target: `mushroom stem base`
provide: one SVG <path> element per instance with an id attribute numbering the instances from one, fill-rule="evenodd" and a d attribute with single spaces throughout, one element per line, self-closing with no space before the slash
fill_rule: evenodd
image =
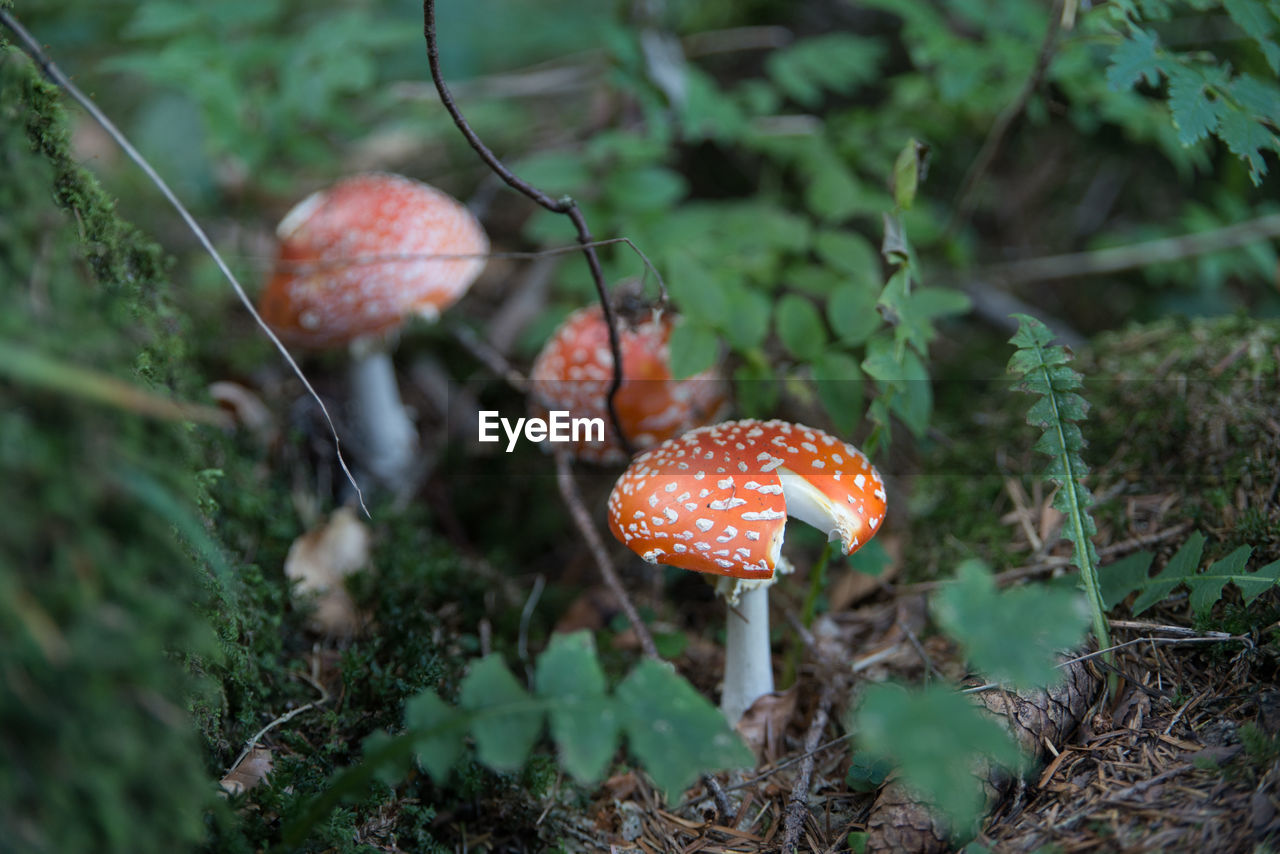
<path id="1" fill-rule="evenodd" d="M 371 474 L 385 486 L 396 489 L 408 482 L 417 441 L 416 430 L 402 403 L 392 361 L 386 350 L 372 349 L 363 353 L 353 353 L 350 371 L 352 403 L 352 416 L 363 451 L 364 463 Z"/>
<path id="2" fill-rule="evenodd" d="M 735 724 L 757 698 L 774 690 L 769 630 L 768 587 L 762 586 L 742 591 L 737 606 L 729 606 L 726 630 L 726 663 L 721 708 L 731 725 Z"/>

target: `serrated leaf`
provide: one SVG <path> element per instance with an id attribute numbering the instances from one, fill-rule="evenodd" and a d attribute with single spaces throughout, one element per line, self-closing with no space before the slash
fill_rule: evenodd
<path id="1" fill-rule="evenodd" d="M 1232 80 L 1228 87 L 1231 97 L 1246 111 L 1256 119 L 1268 120 L 1280 115 L 1280 87 L 1274 81 L 1264 80 L 1247 73 L 1242 73 Z"/>
<path id="2" fill-rule="evenodd" d="M 1138 616 L 1152 606 L 1166 598 L 1172 590 L 1194 573 L 1199 563 L 1205 541 L 1204 535 L 1197 531 L 1189 537 L 1156 577 L 1144 580 L 1140 587 L 1141 593 L 1132 606 L 1133 615 Z"/>
<path id="3" fill-rule="evenodd" d="M 798 103 L 812 107 L 820 103 L 824 89 L 848 94 L 861 84 L 876 79 L 884 50 L 879 41 L 842 33 L 806 38 L 787 48 L 772 52 L 766 62 L 766 70 L 777 87 Z"/>
<path id="4" fill-rule="evenodd" d="M 1261 178 L 1267 174 L 1267 165 L 1262 153 L 1263 149 L 1275 152 L 1280 151 L 1280 139 L 1261 122 L 1239 109 L 1227 109 L 1222 113 L 1219 134 L 1232 153 L 1247 163 L 1250 169 L 1250 177 L 1255 186 L 1261 184 Z"/>
<path id="5" fill-rule="evenodd" d="M 684 379 L 705 370 L 714 364 L 719 353 L 719 339 L 712 329 L 686 318 L 682 318 L 673 329 L 669 339 L 669 351 L 670 369 L 675 379 Z"/>
<path id="6" fill-rule="evenodd" d="M 1247 34 L 1259 41 L 1263 40 L 1275 30 L 1277 23 L 1276 19 L 1264 4 L 1258 0 L 1223 0 L 1223 7 L 1235 23 Z"/>
<path id="7" fill-rule="evenodd" d="M 562 766 L 581 783 L 597 780 L 616 751 L 620 726 L 614 703 L 606 694 L 605 678 L 595 654 L 590 633 L 582 631 L 566 635 L 555 635 L 537 661 L 535 679 L 537 695 L 555 701 L 549 710 L 551 735 L 559 747 Z"/>
<path id="8" fill-rule="evenodd" d="M 1084 599 L 1076 593 L 1043 585 L 1024 586 L 998 592 L 990 569 L 980 560 L 966 560 L 957 569 L 955 582 L 946 585 L 932 600 L 932 612 L 942 628 L 962 645 L 971 664 L 992 681 L 1011 684 L 1020 689 L 1043 687 L 1058 681 L 1062 674 L 1054 664 L 1055 653 L 1076 646 L 1088 625 L 1089 612 Z"/>
<path id="9" fill-rule="evenodd" d="M 1213 563 L 1203 574 L 1191 576 L 1187 581 L 1190 592 L 1189 602 L 1194 612 L 1203 613 L 1221 598 L 1222 590 L 1226 583 L 1242 572 L 1252 552 L 1252 547 L 1246 545 L 1239 547 L 1227 556 Z"/>
<path id="10" fill-rule="evenodd" d="M 1138 27 L 1134 27 L 1128 38 L 1124 39 L 1112 54 L 1111 63 L 1106 72 L 1106 82 L 1112 90 L 1120 91 L 1130 88 L 1137 80 L 1142 79 L 1149 85 L 1154 86 L 1160 81 L 1161 59 L 1158 53 L 1158 40 L 1154 33 L 1150 33 Z"/>
<path id="11" fill-rule="evenodd" d="M 467 716 L 444 702 L 433 691 L 425 690 L 408 700 L 405 707 L 405 724 L 408 731 L 420 733 L 432 733 L 415 738 L 415 753 L 419 762 L 437 784 L 444 784 L 463 750 L 467 721 Z"/>
<path id="12" fill-rule="evenodd" d="M 1244 602 L 1247 606 L 1260 595 L 1280 582 L 1280 559 L 1260 568 L 1252 574 L 1238 576 L 1232 579 L 1233 583 L 1241 590 Z"/>
<path id="13" fill-rule="evenodd" d="M 727 768 L 748 767 L 754 763 L 754 755 L 729 727 L 723 715 L 665 663 L 645 660 L 617 688 L 615 694 L 631 752 L 638 758 L 654 781 L 672 799 L 702 772 Z"/>
<path id="14" fill-rule="evenodd" d="M 1153 553 L 1146 551 L 1140 551 L 1100 568 L 1100 583 L 1103 602 L 1109 609 L 1118 604 L 1133 591 L 1140 588 L 1146 581 L 1149 569 L 1154 557 Z"/>
<path id="15" fill-rule="evenodd" d="M 820 314 L 812 301 L 797 294 L 786 294 L 778 303 L 775 316 L 775 330 L 784 347 L 794 356 L 802 361 L 811 362 L 821 354 L 827 343 L 827 333 Z"/>
<path id="16" fill-rule="evenodd" d="M 480 761 L 496 770 L 515 770 L 522 766 L 542 728 L 544 711 L 533 703 L 529 695 L 505 666 L 498 654 L 492 654 L 475 663 L 461 682 L 459 698 L 460 706 L 473 714 L 471 728 Z"/>
<path id="17" fill-rule="evenodd" d="M 1079 569 L 1092 618 L 1094 634 L 1101 648 L 1109 646 L 1109 634 L 1097 571 L 1097 554 L 1090 538 L 1096 533 L 1096 526 L 1088 511 L 1093 499 L 1080 481 L 1089 472 L 1080 454 L 1085 444 L 1082 432 L 1075 422 L 1086 418 L 1088 405 L 1083 397 L 1070 390 L 1081 386 L 1081 376 L 1069 366 L 1070 352 L 1062 346 L 1051 346 L 1052 334 L 1039 319 L 1023 314 L 1015 314 L 1020 326 L 1010 341 L 1018 347 L 1010 359 L 1008 370 L 1021 378 L 1018 388 L 1041 396 L 1029 409 L 1028 422 L 1045 430 L 1033 448 L 1050 456 L 1045 474 L 1060 486 L 1053 503 L 1067 518 L 1062 534 L 1073 543 L 1073 561 Z"/>
<path id="18" fill-rule="evenodd" d="M 1225 557 L 1213 563 L 1202 573 L 1196 573 L 1206 540 L 1202 533 L 1194 532 L 1153 579 L 1143 576 L 1126 578 L 1131 584 L 1122 596 L 1133 590 L 1141 591 L 1133 606 L 1133 614 L 1137 616 L 1165 598 L 1180 585 L 1185 584 L 1189 592 L 1189 603 L 1196 614 L 1205 613 L 1219 599 L 1226 584 L 1231 583 L 1241 590 L 1246 605 L 1275 585 L 1280 578 L 1280 561 L 1271 563 L 1252 573 L 1245 570 L 1252 551 L 1251 546 L 1240 546 Z"/>
<path id="19" fill-rule="evenodd" d="M 1170 70 L 1170 77 L 1168 102 L 1180 144 L 1191 145 L 1215 132 L 1219 125 L 1219 106 L 1210 96 L 1204 75 L 1195 69 L 1179 66 Z"/>
<path id="20" fill-rule="evenodd" d="M 971 701 L 944 686 L 932 685 L 912 692 L 891 684 L 869 685 L 853 718 L 858 746 L 872 756 L 887 756 L 896 762 L 906 785 L 937 806 L 959 831 L 968 830 L 980 814 L 984 798 L 982 784 L 974 774 L 975 764 L 985 758 L 1014 769 L 1022 764 L 1022 755 L 1004 728 L 980 712 Z"/>

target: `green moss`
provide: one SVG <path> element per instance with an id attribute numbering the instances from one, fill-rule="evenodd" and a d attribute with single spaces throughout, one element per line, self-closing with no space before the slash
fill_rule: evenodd
<path id="1" fill-rule="evenodd" d="M 8 851 L 180 851 L 204 837 L 203 813 L 212 796 L 200 745 L 184 707 L 202 689 L 183 661 L 217 662 L 222 654 L 208 622 L 193 607 L 211 610 L 226 591 L 210 560 L 216 558 L 194 508 L 202 492 L 191 474 L 196 442 L 192 430 L 35 385 L 0 380 L 0 579 L 0 820 Z M 110 201 L 68 153 L 66 122 L 56 96 L 23 55 L 0 44 L 0 245 L 0 333 L 7 345 L 65 363 L 88 367 L 156 393 L 186 395 L 196 384 L 184 364 L 179 323 L 165 301 L 162 253 L 116 216 Z"/>

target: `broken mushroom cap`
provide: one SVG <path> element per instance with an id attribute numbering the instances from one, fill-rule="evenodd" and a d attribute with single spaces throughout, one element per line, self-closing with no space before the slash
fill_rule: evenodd
<path id="1" fill-rule="evenodd" d="M 713 368 L 679 381 L 671 376 L 668 341 L 673 327 L 673 315 L 654 309 L 644 309 L 629 316 L 618 316 L 619 347 L 623 365 L 623 381 L 614 400 L 621 428 L 635 448 L 643 449 L 714 419 L 728 399 L 723 379 Z M 626 457 L 610 424 L 606 403 L 614 366 L 603 308 L 595 304 L 572 313 L 552 335 L 534 362 L 530 375 L 535 407 L 546 410 L 566 410 L 575 418 L 601 418 L 607 423 L 603 441 L 578 441 L 571 451 L 579 459 L 602 464 L 622 461 Z"/>
<path id="2" fill-rule="evenodd" d="M 735 578 L 771 579 L 778 565 L 788 515 L 828 532 L 830 540 L 838 540 L 845 555 L 857 550 L 875 534 L 885 516 L 886 498 L 882 479 L 861 451 L 823 431 L 782 421 L 741 420 L 694 429 L 637 457 L 616 483 L 608 502 L 610 528 L 616 538 L 649 562 Z"/>
<path id="3" fill-rule="evenodd" d="M 341 346 L 359 338 L 387 333 L 399 327 L 411 313 L 433 318 L 461 296 L 484 268 L 489 239 L 474 216 L 459 202 L 427 184 L 394 174 L 370 173 L 350 177 L 303 200 L 286 215 L 277 228 L 279 243 L 275 269 L 261 297 L 260 310 L 264 319 L 287 343 L 316 348 Z"/>

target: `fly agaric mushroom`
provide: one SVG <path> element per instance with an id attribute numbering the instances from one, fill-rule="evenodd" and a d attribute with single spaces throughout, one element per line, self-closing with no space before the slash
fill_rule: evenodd
<path id="1" fill-rule="evenodd" d="M 384 483 L 397 485 L 406 477 L 417 435 L 401 402 L 388 347 L 394 334 L 411 314 L 432 319 L 461 297 L 483 268 L 490 243 L 475 217 L 459 202 L 429 185 L 394 174 L 372 173 L 350 177 L 305 199 L 286 214 L 277 229 L 279 244 L 275 269 L 261 297 L 260 311 L 264 319 L 286 343 L 313 348 L 351 347 L 351 380 L 354 415 L 372 474 Z"/>
<path id="2" fill-rule="evenodd" d="M 734 724 L 758 697 L 774 691 L 769 640 L 767 589 L 779 568 L 786 519 L 789 515 L 823 530 L 849 555 L 873 537 L 885 516 L 886 498 L 882 479 L 861 451 L 820 430 L 780 421 L 741 420 L 694 429 L 637 457 L 617 482 L 608 500 L 610 530 L 620 541 L 647 561 L 734 579 L 720 588 L 730 603 L 727 626 L 725 674 L 721 708 Z"/>
<path id="3" fill-rule="evenodd" d="M 657 309 L 620 312 L 618 326 L 623 378 L 614 402 L 622 430 L 634 447 L 641 450 L 715 418 L 726 401 L 726 390 L 720 375 L 712 368 L 682 380 L 673 380 L 670 368 L 669 339 L 673 325 L 672 316 Z M 535 361 L 530 376 L 535 404 L 549 410 L 567 410 L 574 417 L 600 418 L 609 424 L 606 402 L 615 364 L 609 347 L 608 330 L 601 305 L 595 304 L 572 313 L 552 335 Z M 600 464 L 620 462 L 626 457 L 610 424 L 601 442 L 585 438 L 571 446 L 574 457 Z"/>

